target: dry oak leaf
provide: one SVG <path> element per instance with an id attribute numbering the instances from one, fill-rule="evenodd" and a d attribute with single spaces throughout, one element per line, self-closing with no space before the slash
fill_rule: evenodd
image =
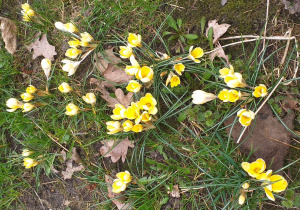
<path id="1" fill-rule="evenodd" d="M 105 50 L 105 58 L 102 56 L 100 52 L 99 51 L 95 57 L 94 56 L 95 64 L 96 68 L 102 73 L 103 72 L 107 69 L 109 63 L 116 65 L 117 64 L 121 62 L 121 59 L 119 57 L 115 56 L 113 52 L 113 48 L 112 48 Z"/>
<path id="2" fill-rule="evenodd" d="M 230 65 L 228 56 L 226 55 L 225 54 L 225 53 L 221 45 L 219 43 L 218 46 L 215 48 L 220 48 L 215 51 L 211 53 L 210 58 L 212 62 L 213 62 L 213 61 L 216 56 L 222 58 L 224 58 L 226 61 L 228 66 L 229 65 Z"/>
<path id="3" fill-rule="evenodd" d="M 298 107 L 298 103 L 299 103 L 296 99 L 291 96 L 292 95 L 287 94 L 287 98 L 285 98 L 282 102 L 282 107 L 285 111 L 292 110 L 299 110 Z"/>
<path id="4" fill-rule="evenodd" d="M 115 89 L 113 85 L 111 83 L 94 78 L 90 78 L 90 83 L 95 84 L 98 86 L 96 89 L 98 91 L 102 94 L 101 97 L 108 102 L 108 107 L 115 108 L 115 104 L 121 104 L 126 107 L 129 106 L 132 100 L 133 93 L 131 92 L 129 92 L 126 96 L 124 93 L 121 89 Z M 111 95 L 110 97 L 110 92 L 107 91 L 106 87 L 108 87 L 112 89 L 115 92 L 116 98 L 113 98 Z"/>
<path id="5" fill-rule="evenodd" d="M 125 196 L 120 196 L 125 193 L 124 192 L 118 193 L 114 193 L 113 194 L 111 185 L 113 184 L 113 181 L 109 176 L 105 175 L 105 181 L 108 185 L 107 184 L 108 196 L 111 200 L 112 198 L 112 202 L 116 205 L 119 210 L 131 209 L 133 208 L 129 207 L 131 203 L 132 202 L 125 204 Z"/>
<path id="6" fill-rule="evenodd" d="M 1 24 L 0 27 L 2 33 L 2 37 L 5 44 L 5 47 L 10 54 L 14 54 L 17 48 L 17 27 L 15 23 L 11 20 L 6 18 L 0 17 Z"/>
<path id="7" fill-rule="evenodd" d="M 292 1 L 282 0 L 282 2 L 285 6 L 285 9 L 289 10 L 289 12 L 290 14 L 294 14 L 298 12 L 300 12 L 300 0 L 296 0 Z"/>
<path id="8" fill-rule="evenodd" d="M 33 59 L 37 58 L 38 56 L 42 56 L 51 60 L 54 60 L 54 55 L 57 55 L 56 51 L 54 46 L 49 44 L 46 34 L 44 34 L 40 37 L 42 38 L 37 38 L 34 42 L 27 46 L 26 47 L 30 52 L 33 48 Z M 35 34 L 35 37 L 39 37 L 41 34 L 41 32 L 37 32 L 39 33 Z"/>
<path id="9" fill-rule="evenodd" d="M 213 30 L 213 43 L 216 44 L 221 36 L 226 32 L 231 25 L 227 24 L 223 24 L 219 25 L 217 22 L 217 20 L 211 20 L 208 22 L 208 26 L 206 32 L 206 36 L 208 36 L 208 31 L 212 26 Z"/>
<path id="10" fill-rule="evenodd" d="M 82 162 L 79 155 L 78 154 L 75 147 L 74 146 L 71 152 L 71 159 L 69 159 L 66 163 L 67 166 L 66 171 L 62 171 L 63 178 L 64 180 L 69 179 L 71 179 L 74 172 L 80 171 L 84 169 L 84 165 L 83 167 Z M 73 164 L 73 160 L 77 165 L 78 163 L 78 166 L 74 166 Z M 62 152 L 61 154 L 63 154 Z"/>
<path id="11" fill-rule="evenodd" d="M 122 161 L 124 164 L 127 153 L 129 147 L 134 148 L 134 144 L 127 138 L 125 138 L 125 139 L 118 142 L 114 140 L 103 141 L 101 142 L 105 145 L 99 149 L 101 155 L 106 155 L 103 157 L 111 157 L 112 162 L 114 163 L 117 162 L 122 156 Z"/>

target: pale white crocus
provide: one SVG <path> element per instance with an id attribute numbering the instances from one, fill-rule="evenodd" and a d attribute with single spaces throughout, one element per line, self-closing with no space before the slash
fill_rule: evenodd
<path id="1" fill-rule="evenodd" d="M 80 109 L 80 108 L 75 105 L 76 104 L 70 103 L 66 106 L 66 110 L 65 114 L 71 116 L 73 116 L 79 113 Z"/>
<path id="2" fill-rule="evenodd" d="M 62 66 L 63 71 L 68 72 L 68 76 L 73 76 L 71 75 L 75 74 L 76 71 L 81 62 L 82 61 L 72 61 L 67 59 L 63 59 L 65 60 L 60 61 L 64 63 L 63 68 Z"/>
<path id="3" fill-rule="evenodd" d="M 6 106 L 10 108 L 11 109 L 7 109 L 8 112 L 14 112 L 16 109 L 21 108 L 22 108 L 23 104 L 23 103 L 18 100 L 14 98 L 11 98 L 7 100 L 6 105 Z"/>
<path id="4" fill-rule="evenodd" d="M 200 90 L 197 90 L 193 92 L 192 96 L 193 100 L 192 102 L 195 104 L 203 104 L 209 101 L 213 100 L 217 98 L 217 96 L 211 93 L 208 93 L 204 91 Z"/>
<path id="5" fill-rule="evenodd" d="M 134 76 L 139 69 L 141 69 L 140 65 L 139 64 L 135 58 L 134 55 L 131 55 L 130 58 L 131 66 L 126 66 L 125 71 L 128 75 L 133 76 Z"/>
<path id="6" fill-rule="evenodd" d="M 71 86 L 70 87 L 68 83 L 64 82 L 58 87 L 58 91 L 59 90 L 63 93 L 67 93 L 73 91 L 73 88 Z"/>
<path id="7" fill-rule="evenodd" d="M 41 62 L 41 66 L 44 71 L 44 72 L 46 76 L 48 81 L 50 75 L 51 67 L 52 64 L 50 60 L 46 58 L 44 58 Z"/>
<path id="8" fill-rule="evenodd" d="M 21 112 L 28 112 L 35 108 L 35 105 L 34 105 L 30 103 L 25 103 L 22 107 L 23 111 Z"/>
<path id="9" fill-rule="evenodd" d="M 24 149 L 22 152 L 22 156 L 25 157 L 31 156 L 30 155 L 34 152 L 27 149 Z"/>
<path id="10" fill-rule="evenodd" d="M 66 32 L 67 30 L 65 26 L 62 22 L 55 22 L 55 27 L 60 30 Z"/>
<path id="11" fill-rule="evenodd" d="M 87 103 L 93 105 L 96 103 L 96 97 L 94 93 L 87 93 L 86 96 L 82 96 L 83 100 Z"/>

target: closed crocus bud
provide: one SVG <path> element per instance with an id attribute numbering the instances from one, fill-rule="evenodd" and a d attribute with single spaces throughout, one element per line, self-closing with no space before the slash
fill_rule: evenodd
<path id="1" fill-rule="evenodd" d="M 264 96 L 268 95 L 267 87 L 265 85 L 261 84 L 259 86 L 255 87 L 255 89 L 253 93 L 252 93 L 254 97 L 258 98 L 261 97 L 266 97 Z"/>
<path id="2" fill-rule="evenodd" d="M 81 38 L 81 41 L 84 42 L 92 42 L 94 39 L 93 38 L 89 33 L 85 32 L 80 34 Z"/>
<path id="3" fill-rule="evenodd" d="M 246 193 L 244 192 L 242 192 L 239 197 L 239 205 L 243 205 L 246 199 Z"/>
<path id="4" fill-rule="evenodd" d="M 132 131 L 131 130 L 134 125 L 134 123 L 132 121 L 128 120 L 127 120 L 122 124 L 123 128 L 123 131 L 126 132 Z"/>
<path id="5" fill-rule="evenodd" d="M 180 75 L 182 75 L 182 72 L 184 72 L 185 66 L 181 63 L 176 64 L 174 66 L 174 70 Z"/>
<path id="6" fill-rule="evenodd" d="M 128 45 L 131 47 L 141 47 L 142 45 L 142 39 L 141 35 L 137 34 L 139 35 L 137 35 L 133 33 L 129 33 L 128 41 L 129 43 Z"/>
<path id="7" fill-rule="evenodd" d="M 64 24 L 61 22 L 55 22 L 55 27 L 60 30 L 63 31 L 67 31 Z"/>
<path id="8" fill-rule="evenodd" d="M 144 83 L 146 83 L 150 82 L 153 78 L 154 73 L 152 69 L 153 68 L 151 68 L 147 66 L 143 66 L 142 68 L 137 71 L 135 75 L 137 79 L 141 80 Z"/>
<path id="9" fill-rule="evenodd" d="M 125 117 L 125 113 L 126 109 L 123 105 L 119 104 L 115 104 L 115 109 L 113 109 L 113 115 L 111 115 L 111 118 L 115 120 L 117 120 L 124 119 Z"/>
<path id="10" fill-rule="evenodd" d="M 22 103 L 16 99 L 15 98 L 11 98 L 7 100 L 6 105 L 6 106 L 10 108 L 11 109 L 7 109 L 8 112 L 14 112 L 16 109 L 21 108 L 22 108 L 23 103 Z"/>
<path id="11" fill-rule="evenodd" d="M 129 92 L 133 92 L 135 93 L 139 92 L 142 86 L 143 85 L 139 84 L 140 83 L 134 80 L 130 80 L 128 86 L 126 88 Z"/>
<path id="12" fill-rule="evenodd" d="M 234 69 L 232 65 L 230 65 L 229 68 L 226 67 L 219 70 L 220 76 L 221 78 L 225 78 L 228 74 L 234 74 Z"/>
<path id="13" fill-rule="evenodd" d="M 106 121 L 107 129 L 110 131 L 108 132 L 106 133 L 108 134 L 114 134 L 119 132 L 123 130 L 122 126 L 119 121 L 108 121 L 107 123 Z"/>
<path id="14" fill-rule="evenodd" d="M 36 92 L 37 90 L 34 86 L 30 85 L 28 85 L 30 86 L 26 88 L 26 92 L 32 94 Z"/>
<path id="15" fill-rule="evenodd" d="M 24 165 L 26 169 L 36 166 L 39 162 L 37 160 L 30 158 L 25 158 L 24 161 Z"/>
<path id="16" fill-rule="evenodd" d="M 69 87 L 69 84 L 64 82 L 58 87 L 58 91 L 59 90 L 63 93 L 67 93 L 73 91 L 73 89 L 70 85 Z"/>
<path id="17" fill-rule="evenodd" d="M 33 153 L 34 152 L 27 150 L 29 149 L 24 149 L 22 153 L 23 158 L 24 157 L 27 157 Z"/>
<path id="18" fill-rule="evenodd" d="M 236 73 L 232 74 L 229 74 L 225 76 L 224 80 L 228 87 L 233 88 L 239 87 L 243 88 L 247 86 L 246 82 L 245 82 L 240 73 Z"/>
<path id="19" fill-rule="evenodd" d="M 68 43 L 70 47 L 75 48 L 81 45 L 81 41 L 77 39 L 73 38 L 74 39 L 68 42 Z"/>
<path id="20" fill-rule="evenodd" d="M 75 59 L 73 58 L 78 58 L 76 57 L 82 53 L 82 51 L 76 48 L 71 48 L 67 50 L 65 54 L 67 57 Z"/>
<path id="21" fill-rule="evenodd" d="M 31 9 L 30 5 L 27 3 L 25 3 L 21 5 L 22 11 L 23 9 L 25 13 L 26 12 Z"/>
<path id="22" fill-rule="evenodd" d="M 50 60 L 46 58 L 44 58 L 41 62 L 41 66 L 45 74 L 45 75 L 47 78 L 48 79 L 50 75 L 51 67 L 52 64 Z"/>
<path id="23" fill-rule="evenodd" d="M 35 105 L 34 105 L 30 103 L 25 103 L 22 107 L 23 111 L 21 112 L 28 112 L 32 110 L 34 107 L 35 109 Z"/>
<path id="24" fill-rule="evenodd" d="M 193 46 L 191 46 L 189 50 L 189 53 L 188 58 L 192 60 L 197 63 L 200 63 L 200 60 L 196 58 L 201 58 L 204 54 L 203 49 L 199 47 L 198 47 L 194 49 L 193 50 Z"/>
<path id="25" fill-rule="evenodd" d="M 119 51 L 121 59 L 122 58 L 130 58 L 130 57 L 133 53 L 132 48 L 129 46 L 120 46 L 120 51 Z"/>
<path id="26" fill-rule="evenodd" d="M 125 184 L 126 182 L 126 184 L 131 182 L 132 178 L 129 172 L 127 170 L 124 172 L 120 172 L 116 174 L 117 178 L 120 180 L 124 181 Z"/>
<path id="27" fill-rule="evenodd" d="M 31 21 L 31 19 L 27 14 L 22 11 L 23 17 L 23 21 L 27 22 Z"/>
<path id="28" fill-rule="evenodd" d="M 78 30 L 75 26 L 75 25 L 71 23 L 67 23 L 65 24 L 64 25 L 64 26 L 67 32 L 74 33 L 74 32 L 78 32 Z"/>
<path id="29" fill-rule="evenodd" d="M 143 126 L 140 124 L 135 124 L 132 129 L 133 132 L 141 132 L 143 130 Z"/>
<path id="30" fill-rule="evenodd" d="M 79 113 L 80 110 L 81 109 L 72 103 L 70 103 L 66 106 L 66 110 L 67 110 L 65 113 L 66 115 L 73 116 Z"/>
<path id="31" fill-rule="evenodd" d="M 95 97 L 94 93 L 87 93 L 86 96 L 82 96 L 83 100 L 87 103 L 93 105 L 96 103 L 96 95 Z"/>
<path id="32" fill-rule="evenodd" d="M 115 193 L 119 193 L 125 190 L 127 186 L 127 184 L 122 180 L 116 179 L 118 180 L 115 180 L 112 186 L 112 192 Z"/>
<path id="33" fill-rule="evenodd" d="M 28 15 L 30 17 L 35 16 L 35 11 L 31 9 L 30 8 L 27 12 L 26 10 L 26 15 Z"/>
<path id="34" fill-rule="evenodd" d="M 172 76 L 172 78 L 170 80 L 171 88 L 178 86 L 180 83 L 180 78 L 177 76 L 176 75 Z"/>
<path id="35" fill-rule="evenodd" d="M 193 92 L 192 96 L 193 100 L 192 102 L 195 104 L 203 104 L 209 101 L 213 100 L 217 98 L 217 96 L 211 93 L 208 93 L 204 91 L 200 90 L 197 90 Z"/>
<path id="36" fill-rule="evenodd" d="M 250 184 L 246 182 L 246 184 L 245 182 L 242 186 L 243 189 L 247 190 L 250 186 Z"/>
<path id="37" fill-rule="evenodd" d="M 239 121 L 242 125 L 243 126 L 248 126 L 252 123 L 251 122 L 255 117 L 255 115 L 253 111 L 244 109 L 241 109 L 237 114 L 238 118 L 239 116 Z"/>
<path id="38" fill-rule="evenodd" d="M 33 99 L 34 97 L 32 94 L 28 93 L 25 93 L 21 94 L 21 99 L 22 97 L 23 101 L 27 102 Z"/>
<path id="39" fill-rule="evenodd" d="M 129 75 L 134 76 L 140 68 L 141 68 L 139 64 L 135 58 L 134 55 L 131 55 L 130 58 L 131 66 L 126 66 L 125 72 Z"/>
<path id="40" fill-rule="evenodd" d="M 73 61 L 65 59 L 61 61 L 64 63 L 65 63 L 62 68 L 64 70 L 62 71 L 68 72 L 68 76 L 73 76 L 71 75 L 75 74 L 76 71 L 81 62 L 79 61 Z"/>

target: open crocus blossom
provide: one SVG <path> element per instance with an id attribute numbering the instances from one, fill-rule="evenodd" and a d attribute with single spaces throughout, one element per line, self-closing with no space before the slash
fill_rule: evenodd
<path id="1" fill-rule="evenodd" d="M 132 48 L 129 46 L 120 46 L 120 51 L 119 51 L 121 59 L 122 58 L 130 58 L 133 53 Z"/>
<path id="2" fill-rule="evenodd" d="M 21 108 L 22 108 L 23 104 L 23 103 L 14 98 L 11 98 L 7 100 L 6 105 L 6 106 L 10 108 L 11 109 L 7 109 L 8 112 L 14 112 L 16 109 Z"/>
<path id="3" fill-rule="evenodd" d="M 76 57 L 82 53 L 82 51 L 74 47 L 75 48 L 71 48 L 66 51 L 65 55 L 70 58 L 78 58 Z"/>
<path id="4" fill-rule="evenodd" d="M 131 102 L 131 106 L 128 106 L 124 113 L 125 117 L 129 119 L 139 119 L 140 117 L 140 109 L 137 104 L 138 103 Z"/>
<path id="5" fill-rule="evenodd" d="M 252 123 L 251 122 L 255 117 L 255 115 L 253 111 L 244 109 L 241 109 L 237 114 L 238 118 L 239 116 L 239 121 L 242 125 L 243 126 L 248 126 Z"/>
<path id="6" fill-rule="evenodd" d="M 123 130 L 124 132 L 128 132 L 131 131 L 132 127 L 133 129 L 134 123 L 132 121 L 128 120 L 127 120 L 121 125 L 123 126 Z"/>
<path id="7" fill-rule="evenodd" d="M 192 96 L 193 100 L 192 102 L 195 104 L 203 104 L 209 101 L 213 100 L 217 98 L 217 96 L 211 93 L 208 93 L 204 91 L 200 90 L 197 90 L 193 92 Z"/>
<path id="8" fill-rule="evenodd" d="M 58 91 L 59 90 L 63 93 L 67 93 L 73 91 L 73 89 L 70 85 L 69 87 L 69 84 L 64 82 L 58 87 Z"/>
<path id="9" fill-rule="evenodd" d="M 94 93 L 87 93 L 86 96 L 82 96 L 83 100 L 87 103 L 93 105 L 96 103 L 96 97 Z"/>
<path id="10" fill-rule="evenodd" d="M 66 106 L 66 110 L 65 114 L 71 116 L 73 116 L 79 113 L 80 109 L 80 108 L 75 105 L 76 104 L 70 103 Z"/>
<path id="11" fill-rule="evenodd" d="M 143 130 L 143 126 L 140 124 L 135 124 L 132 129 L 133 132 L 141 132 Z"/>
<path id="12" fill-rule="evenodd" d="M 184 72 L 185 67 L 182 63 L 178 63 L 174 65 L 174 70 L 180 75 L 182 75 L 182 72 Z"/>
<path id="13" fill-rule="evenodd" d="M 114 134 L 119 132 L 123 130 L 122 126 L 119 121 L 108 121 L 107 123 L 106 121 L 107 129 L 110 131 L 108 132 L 106 133 L 108 134 Z"/>
<path id="14" fill-rule="evenodd" d="M 133 33 L 129 33 L 128 41 L 129 43 L 128 45 L 131 47 L 142 47 L 142 38 L 140 34 L 137 34 L 139 35 Z"/>
<path id="15" fill-rule="evenodd" d="M 46 58 L 44 58 L 41 62 L 41 66 L 43 70 L 45 75 L 47 78 L 48 81 L 50 75 L 51 67 L 52 64 L 50 60 Z"/>
<path id="16" fill-rule="evenodd" d="M 180 79 L 177 75 L 173 75 L 170 80 L 171 88 L 178 86 L 180 83 Z"/>
<path id="17" fill-rule="evenodd" d="M 234 69 L 232 65 L 230 65 L 229 68 L 226 67 L 219 70 L 220 76 L 221 78 L 225 78 L 226 76 L 230 74 L 234 74 Z"/>
<path id="18" fill-rule="evenodd" d="M 60 61 L 64 63 L 63 68 L 62 66 L 63 71 L 68 72 L 68 76 L 72 76 L 76 71 L 81 62 L 79 61 L 73 61 L 65 59 L 64 60 Z"/>
<path id="19" fill-rule="evenodd" d="M 261 84 L 259 86 L 255 87 L 255 89 L 253 93 L 252 93 L 254 97 L 258 98 L 260 97 L 264 97 L 268 94 L 267 87 L 265 85 Z"/>
<path id="20" fill-rule="evenodd" d="M 126 66 L 125 71 L 128 75 L 134 76 L 137 72 L 140 68 L 141 69 L 140 65 L 139 64 L 135 58 L 134 55 L 131 55 L 130 58 L 131 66 Z"/>
<path id="21" fill-rule="evenodd" d="M 32 94 L 36 92 L 37 90 L 34 86 L 30 85 L 26 88 L 26 92 Z"/>
<path id="22" fill-rule="evenodd" d="M 225 102 L 236 102 L 241 96 L 241 92 L 240 92 L 236 90 L 232 90 L 224 89 L 219 93 L 218 97 L 219 99 Z"/>
<path id="23" fill-rule="evenodd" d="M 125 172 L 120 172 L 116 174 L 117 178 L 120 180 L 124 181 L 125 184 L 126 182 L 126 184 L 131 182 L 132 178 L 130 174 L 126 169 Z"/>
<path id="24" fill-rule="evenodd" d="M 28 112 L 32 110 L 34 107 L 35 109 L 35 105 L 34 105 L 30 103 L 25 103 L 22 107 L 23 111 L 21 112 Z"/>
<path id="25" fill-rule="evenodd" d="M 22 92 L 21 97 L 23 100 L 23 101 L 27 102 L 33 99 L 35 97 L 31 94 L 26 92 L 27 93 L 23 93 Z"/>
<path id="26" fill-rule="evenodd" d="M 193 50 L 193 46 L 191 46 L 189 50 L 189 53 L 188 58 L 196 62 L 196 63 L 200 63 L 200 60 L 197 58 L 201 58 L 204 54 L 203 49 L 199 47 L 198 47 L 194 49 Z"/>
<path id="27" fill-rule="evenodd" d="M 119 193 L 125 190 L 127 186 L 127 184 L 122 180 L 119 179 L 115 180 L 112 186 L 112 192 L 115 193 Z"/>
<path id="28" fill-rule="evenodd" d="M 92 36 L 87 32 L 82 33 L 80 34 L 81 38 L 81 41 L 84 42 L 92 42 L 94 40 Z"/>
<path id="29" fill-rule="evenodd" d="M 241 164 L 243 169 L 252 177 L 255 178 L 260 178 L 260 177 L 266 168 L 266 164 L 264 160 L 260 158 L 255 161 L 251 163 L 245 162 L 244 162 Z"/>
<path id="30" fill-rule="evenodd" d="M 245 82 L 240 73 L 236 73 L 232 74 L 229 74 L 225 76 L 224 80 L 228 87 L 233 88 L 239 87 L 243 88 L 247 86 L 246 82 Z"/>
<path id="31" fill-rule="evenodd" d="M 36 166 L 39 162 L 37 160 L 30 158 L 25 158 L 24 161 L 24 165 L 26 169 Z"/>
<path id="32" fill-rule="evenodd" d="M 125 113 L 126 109 L 123 105 L 119 104 L 115 104 L 115 108 L 113 110 L 113 115 L 111 115 L 111 118 L 115 120 L 117 120 L 124 119 L 125 117 Z"/>
<path id="33" fill-rule="evenodd" d="M 72 23 L 68 23 L 64 24 L 64 26 L 66 31 L 71 33 L 78 32 L 78 30 L 74 24 Z"/>
<path id="34" fill-rule="evenodd" d="M 264 188 L 266 195 L 270 200 L 275 201 L 275 198 L 272 192 L 274 192 L 278 193 L 283 191 L 287 188 L 288 184 L 284 177 L 283 177 L 280 175 L 272 175 L 271 177 L 271 173 L 270 173 L 265 181 L 266 182 L 261 185 L 266 187 L 264 187 Z"/>
<path id="35" fill-rule="evenodd" d="M 152 69 L 153 68 L 151 68 L 147 66 L 144 66 L 138 70 L 135 75 L 137 79 L 141 80 L 144 83 L 146 83 L 150 82 L 153 78 L 154 73 Z"/>
<path id="36" fill-rule="evenodd" d="M 126 88 L 129 92 L 133 92 L 135 93 L 139 92 L 142 87 L 142 85 L 138 82 L 134 80 L 130 80 Z"/>
<path id="37" fill-rule="evenodd" d="M 150 114 L 155 115 L 157 113 L 158 109 L 156 108 L 157 102 L 155 98 L 149 93 L 147 93 L 144 98 L 143 96 L 138 103 L 137 101 L 137 104 L 140 109 L 147 110 Z"/>

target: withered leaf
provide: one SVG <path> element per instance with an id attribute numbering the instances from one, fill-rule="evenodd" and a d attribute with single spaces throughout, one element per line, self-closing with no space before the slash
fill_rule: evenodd
<path id="1" fill-rule="evenodd" d="M 134 148 L 134 144 L 127 138 L 124 139 L 119 142 L 118 142 L 114 140 L 103 141 L 104 144 L 105 145 L 100 148 L 100 154 L 102 155 L 106 155 L 103 157 L 111 157 L 112 162 L 114 163 L 117 162 L 122 156 L 122 161 L 124 164 L 127 153 L 129 147 Z"/>
<path id="2" fill-rule="evenodd" d="M 179 186 L 178 185 L 174 185 L 171 192 L 169 191 L 168 190 L 168 195 L 169 193 L 171 197 L 180 198 L 180 193 Z"/>
<path id="3" fill-rule="evenodd" d="M 37 38 L 34 42 L 27 46 L 26 48 L 30 51 L 33 49 L 33 59 L 37 58 L 39 56 L 43 56 L 48 59 L 53 60 L 55 55 L 57 54 L 54 46 L 49 44 L 46 34 L 44 34 L 40 37 L 42 38 Z M 41 34 L 41 32 L 38 32 L 35 36 L 35 37 L 39 37 Z"/>
<path id="4" fill-rule="evenodd" d="M 215 48 L 219 48 L 219 49 L 211 53 L 210 58 L 212 62 L 213 62 L 213 61 L 216 56 L 222 58 L 224 58 L 226 61 L 228 66 L 229 65 L 230 65 L 228 56 L 226 55 L 225 54 L 225 53 L 221 45 L 219 45 Z"/>
<path id="5" fill-rule="evenodd" d="M 227 24 L 223 24 L 219 25 L 217 22 L 217 20 L 211 20 L 208 22 L 208 26 L 206 32 L 206 36 L 208 36 L 208 32 L 209 28 L 213 27 L 213 43 L 216 44 L 219 39 L 228 29 L 231 25 Z"/>
<path id="6" fill-rule="evenodd" d="M 298 12 L 300 12 L 300 0 L 286 1 L 288 0 L 282 0 L 282 2 L 285 6 L 285 10 L 286 9 L 288 10 L 290 14 L 294 14 Z"/>
<path id="7" fill-rule="evenodd" d="M 96 67 L 101 73 L 105 71 L 108 66 L 109 62 L 110 63 L 115 65 L 121 62 L 121 59 L 119 57 L 115 56 L 113 52 L 113 48 L 111 48 L 106 50 L 105 51 L 105 58 L 100 54 L 102 53 L 97 53 L 97 54 L 94 59 L 95 59 L 95 65 Z"/>
<path id="8" fill-rule="evenodd" d="M 64 180 L 69 179 L 71 179 L 74 172 L 80 171 L 84 169 L 84 165 L 83 167 L 82 162 L 77 152 L 75 147 L 74 147 L 71 152 L 71 159 L 69 159 L 66 163 L 67 166 L 66 171 L 62 171 L 63 178 Z M 73 164 L 73 160 L 77 165 L 78 163 L 78 166 L 74 166 Z M 61 152 L 62 155 L 66 153 L 65 152 Z"/>
<path id="9" fill-rule="evenodd" d="M 287 97 L 291 99 L 284 99 L 282 103 L 282 107 L 285 111 L 292 110 L 297 110 L 298 108 L 297 109 L 298 104 L 297 100 L 295 100 L 291 95 L 287 95 L 289 96 Z"/>
<path id="10" fill-rule="evenodd" d="M 112 192 L 112 189 L 111 184 L 113 184 L 113 181 L 109 176 L 105 175 L 105 181 L 108 185 L 107 184 L 108 196 L 111 200 L 112 198 L 112 202 L 116 205 L 119 210 L 122 209 L 131 209 L 133 208 L 129 207 L 131 203 L 130 202 L 126 204 L 125 203 L 125 196 L 120 196 L 125 194 L 122 192 L 117 194 Z M 116 198 L 117 197 L 119 198 Z"/>
<path id="11" fill-rule="evenodd" d="M 10 54 L 14 54 L 17 48 L 17 27 L 15 23 L 11 20 L 6 18 L 0 17 L 1 24 L 0 27 L 2 33 L 2 37 L 5 44 L 5 47 Z"/>

